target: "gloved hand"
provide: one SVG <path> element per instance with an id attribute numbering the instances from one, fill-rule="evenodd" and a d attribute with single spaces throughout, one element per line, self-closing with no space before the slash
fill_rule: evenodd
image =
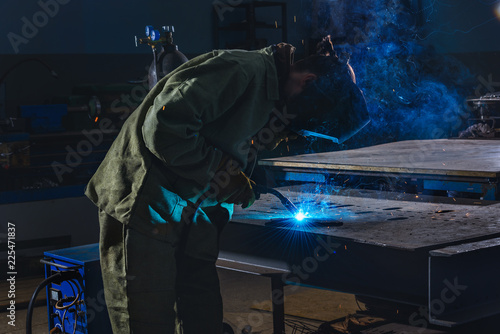
<path id="1" fill-rule="evenodd" d="M 249 179 L 241 170 L 238 166 L 237 163 L 228 156 L 224 156 L 220 163 L 215 175 L 213 184 L 214 184 L 216 201 L 220 202 L 231 203 L 241 205 L 243 209 L 250 207 L 255 201 L 255 194 L 253 188 L 255 182 Z"/>

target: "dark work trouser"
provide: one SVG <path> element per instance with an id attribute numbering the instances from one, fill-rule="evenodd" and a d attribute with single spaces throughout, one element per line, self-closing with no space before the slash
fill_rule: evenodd
<path id="1" fill-rule="evenodd" d="M 192 334 L 209 333 L 213 334 L 222 333 L 222 301 L 220 293 L 218 276 L 214 262 L 195 259 L 178 252 L 171 244 L 154 238 L 130 228 L 101 211 L 99 216 L 101 232 L 100 237 L 100 255 L 106 302 L 114 334 L 125 334 L 160 333 L 171 334 L 175 333 Z"/>

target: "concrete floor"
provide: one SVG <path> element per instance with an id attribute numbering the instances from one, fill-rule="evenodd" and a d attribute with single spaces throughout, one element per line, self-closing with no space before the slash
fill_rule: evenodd
<path id="1" fill-rule="evenodd" d="M 225 270 L 218 270 L 221 283 L 221 290 L 224 302 L 224 317 L 226 322 L 230 324 L 236 333 L 240 334 L 246 326 L 251 326 L 251 334 L 273 334 L 272 313 L 263 309 L 269 306 L 270 294 L 270 279 L 263 277 Z M 315 329 L 325 321 L 338 319 L 346 315 L 355 313 L 359 308 L 352 295 L 340 294 L 335 292 L 291 286 L 286 286 L 285 291 L 285 310 L 287 314 L 303 315 L 308 318 L 287 315 L 286 319 L 302 323 L 309 329 Z M 17 309 L 16 314 L 16 327 L 9 326 L 5 311 L 0 313 L 0 334 L 18 334 L 25 333 L 26 309 Z M 463 330 L 455 333 L 464 334 L 497 334 L 500 317 L 496 317 L 480 324 L 472 324 Z M 33 334 L 48 334 L 47 315 L 47 310 L 45 306 L 35 308 L 32 324 Z M 421 334 L 434 333 L 421 328 L 414 328 L 414 331 L 404 332 L 408 334 L 415 333 Z M 286 334 L 311 333 L 307 332 L 294 331 L 292 327 L 287 326 Z M 375 333 L 397 333 L 383 331 Z M 261 305 L 256 309 L 252 307 L 256 305 Z M 106 333 L 88 333 L 92 334 L 108 334 Z M 313 318 L 322 320 L 313 320 Z"/>
<path id="2" fill-rule="evenodd" d="M 224 319 L 233 329 L 237 334 L 241 333 L 245 326 L 251 326 L 252 333 L 269 334 L 273 333 L 272 313 L 268 311 L 263 311 L 251 308 L 256 304 L 270 306 L 271 288 L 270 279 L 265 277 L 250 275 L 232 271 L 224 270 L 219 270 L 219 275 L 221 282 L 221 291 L 224 302 Z M 302 319 L 306 322 L 317 327 L 322 322 L 311 320 Z M 300 291 L 291 292 L 291 287 L 285 287 L 285 296 L 289 296 Z M 291 328 L 288 328 L 287 333 L 291 333 Z"/>
<path id="3" fill-rule="evenodd" d="M 221 283 L 221 291 L 224 301 L 224 313 L 225 321 L 231 325 L 238 334 L 247 326 L 251 326 L 253 334 L 272 334 L 272 313 L 266 311 L 262 311 L 251 309 L 252 305 L 267 302 L 270 298 L 270 281 L 268 278 L 224 270 L 219 270 L 219 275 Z M 8 325 L 9 320 L 6 316 L 6 312 L 0 312 L 0 334 L 18 334 L 25 333 L 26 309 L 17 309 L 15 327 Z M 48 329 L 47 310 L 46 306 L 39 306 L 34 309 L 32 324 L 32 334 L 48 334 Z M 285 295 L 292 295 L 304 291 L 305 288 L 297 289 L 285 287 Z M 316 327 L 322 322 L 311 320 L 300 319 L 312 326 Z M 32 293 L 35 289 L 37 280 L 35 278 L 33 288 L 26 288 Z M 287 333 L 292 333 L 292 328 L 288 328 Z M 90 333 L 93 334 L 108 334 L 106 333 Z M 44 279 L 41 276 L 39 283 Z"/>

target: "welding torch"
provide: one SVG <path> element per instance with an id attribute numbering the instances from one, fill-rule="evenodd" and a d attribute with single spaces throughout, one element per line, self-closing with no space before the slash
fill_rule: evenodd
<path id="1" fill-rule="evenodd" d="M 270 194 L 276 196 L 280 201 L 285 208 L 295 216 L 299 214 L 299 209 L 286 197 L 283 194 L 276 190 L 262 185 L 255 185 L 253 188 L 257 198 L 262 194 Z"/>
<path id="2" fill-rule="evenodd" d="M 256 184 L 258 185 L 252 186 L 257 199 L 259 198 L 261 194 L 270 194 L 275 196 L 279 199 L 282 204 L 293 216 L 297 216 L 301 212 L 288 198 L 278 191 L 272 188 Z M 189 221 L 193 220 L 196 213 L 201 206 L 202 202 L 207 198 L 208 198 L 211 191 L 210 190 L 201 195 L 197 202 L 192 205 L 192 210 Z"/>

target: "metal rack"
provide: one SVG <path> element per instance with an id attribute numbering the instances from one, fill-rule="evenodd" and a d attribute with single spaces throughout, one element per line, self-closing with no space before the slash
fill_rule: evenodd
<path id="1" fill-rule="evenodd" d="M 281 29 L 281 39 L 279 42 L 287 42 L 287 6 L 285 2 L 255 1 L 247 2 L 236 5 L 232 5 L 219 1 L 213 2 L 214 32 L 214 46 L 216 49 L 220 48 L 220 36 L 222 32 L 246 32 L 245 40 L 240 43 L 231 44 L 226 42 L 225 48 L 237 48 L 250 50 L 257 49 L 267 46 L 269 41 L 257 38 L 257 30 L 262 29 Z M 280 22 L 276 21 L 272 23 L 259 21 L 257 18 L 256 9 L 265 7 L 281 7 L 281 15 Z M 227 24 L 222 24 L 226 17 L 234 16 L 233 12 L 238 9 L 245 10 L 245 20 L 241 22 L 236 22 L 232 21 Z"/>

